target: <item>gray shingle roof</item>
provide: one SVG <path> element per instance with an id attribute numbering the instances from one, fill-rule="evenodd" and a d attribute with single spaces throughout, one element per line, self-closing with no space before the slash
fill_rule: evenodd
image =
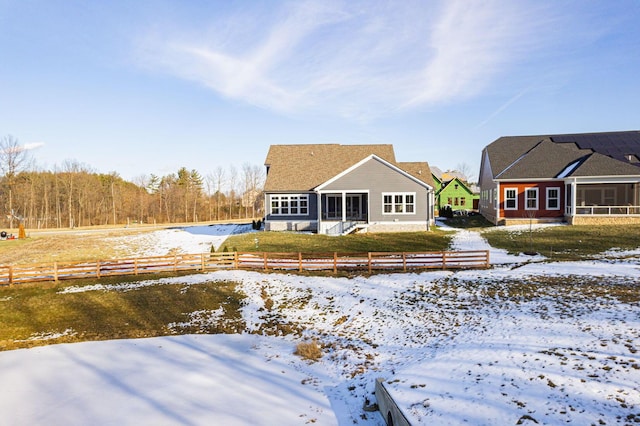
<path id="1" fill-rule="evenodd" d="M 640 132 L 636 131 L 623 132 L 595 133 L 558 135 L 518 136 L 501 137 L 486 147 L 494 179 L 556 178 L 564 172 L 563 176 L 605 176 L 640 175 L 640 169 L 629 155 L 640 158 Z M 567 173 L 570 164 L 577 165 Z"/>

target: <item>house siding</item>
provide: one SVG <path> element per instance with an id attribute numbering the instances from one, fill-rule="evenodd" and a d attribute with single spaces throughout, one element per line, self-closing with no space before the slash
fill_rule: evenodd
<path id="1" fill-rule="evenodd" d="M 294 231 L 313 231 L 317 230 L 318 209 L 318 204 L 317 195 L 312 192 L 299 192 L 291 193 L 280 192 L 276 193 L 269 193 L 265 194 L 265 220 L 266 218 L 265 229 L 268 231 L 283 231 L 287 230 Z M 295 194 L 303 194 L 309 196 L 308 215 L 275 215 L 271 214 L 271 196 L 292 195 Z"/>
<path id="2" fill-rule="evenodd" d="M 428 220 L 428 204 L 429 200 L 427 188 L 410 178 L 389 167 L 376 159 L 372 158 L 360 166 L 323 187 L 323 192 L 332 192 L 351 191 L 355 192 L 368 190 L 369 196 L 369 222 L 414 222 L 419 221 L 426 224 Z M 415 214 L 383 214 L 383 193 L 415 193 Z"/>
<path id="3" fill-rule="evenodd" d="M 499 189 L 499 217 L 503 219 L 529 219 L 531 215 L 535 213 L 535 217 L 539 219 L 555 219 L 560 220 L 564 219 L 564 214 L 565 186 L 563 181 L 537 182 L 533 181 L 531 182 L 500 182 Z M 525 209 L 526 201 L 525 191 L 528 189 L 537 189 L 538 195 L 537 200 L 538 204 L 537 209 L 529 210 Z M 547 188 L 557 188 L 559 191 L 558 209 L 547 209 Z M 515 189 L 516 195 L 517 209 L 506 209 L 505 191 L 509 189 Z"/>
<path id="4" fill-rule="evenodd" d="M 488 220 L 495 224 L 497 220 L 498 211 L 496 208 L 495 195 L 495 191 L 497 191 L 498 186 L 493 180 L 493 175 L 488 155 L 486 148 L 483 152 L 481 164 L 481 171 L 479 177 L 479 185 L 481 189 L 479 203 L 479 212 Z"/>
<path id="5" fill-rule="evenodd" d="M 472 193 L 472 191 L 462 182 L 456 179 L 450 182 L 439 192 L 438 197 L 437 206 L 438 210 L 447 205 L 451 206 L 452 210 L 472 210 L 474 207 L 474 200 L 478 200 L 479 196 Z"/>

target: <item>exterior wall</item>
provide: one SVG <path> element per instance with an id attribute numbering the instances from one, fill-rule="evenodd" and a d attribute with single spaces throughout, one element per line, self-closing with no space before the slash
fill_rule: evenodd
<path id="1" fill-rule="evenodd" d="M 367 232 L 420 232 L 429 230 L 426 221 L 421 223 L 412 223 L 402 222 L 392 223 L 373 223 L 367 228 Z"/>
<path id="2" fill-rule="evenodd" d="M 586 215 L 582 216 L 580 215 L 567 218 L 569 224 L 574 225 L 619 225 L 640 224 L 640 217 L 636 216 L 588 216 Z"/>
<path id="3" fill-rule="evenodd" d="M 316 232 L 318 224 L 317 221 L 302 221 L 280 220 L 275 221 L 266 221 L 264 227 L 265 225 L 265 231 L 285 231 L 308 232 Z"/>
<path id="4" fill-rule="evenodd" d="M 312 193 L 269 193 L 265 194 L 265 230 L 270 231 L 317 231 L 317 201 L 317 194 Z M 308 194 L 309 198 L 308 215 L 271 215 L 271 196 L 276 195 L 295 195 L 298 194 Z"/>
<path id="5" fill-rule="evenodd" d="M 551 219 L 562 220 L 564 217 L 564 212 L 565 186 L 563 181 L 537 182 L 500 182 L 498 191 L 499 203 L 499 220 L 520 219 L 528 219 L 531 217 L 543 219 Z M 533 210 L 529 210 L 525 208 L 526 204 L 525 191 L 528 189 L 538 189 L 538 208 Z M 546 210 L 547 198 L 547 188 L 557 188 L 559 192 L 558 209 Z M 508 189 L 515 189 L 517 196 L 516 200 L 517 208 L 513 210 L 506 208 L 505 191 Z"/>
<path id="6" fill-rule="evenodd" d="M 470 192 L 465 185 L 456 181 L 453 181 L 444 188 L 442 190 L 438 195 L 437 208 L 440 209 L 444 206 L 449 205 L 451 206 L 452 210 L 473 210 L 473 200 L 480 197 Z M 464 205 L 461 203 L 464 198 Z M 451 199 L 451 203 L 449 203 L 449 199 Z M 458 185 L 457 189 L 454 187 Z"/>
<path id="7" fill-rule="evenodd" d="M 426 188 L 408 177 L 391 168 L 374 158 L 348 173 L 323 188 L 323 192 L 336 191 L 351 191 L 356 192 L 369 189 L 369 222 L 409 222 L 422 221 L 426 224 L 429 219 L 429 208 L 428 192 Z M 383 193 L 395 193 L 415 193 L 415 212 L 411 214 L 383 214 Z"/>
<path id="8" fill-rule="evenodd" d="M 479 207 L 478 209 L 481 215 L 491 222 L 497 225 L 498 213 L 496 209 L 496 193 L 498 186 L 493 180 L 493 176 L 486 149 L 483 150 L 479 180 L 480 191 Z"/>

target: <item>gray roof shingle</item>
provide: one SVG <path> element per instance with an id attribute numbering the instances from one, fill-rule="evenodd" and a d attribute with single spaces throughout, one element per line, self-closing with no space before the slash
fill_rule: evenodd
<path id="1" fill-rule="evenodd" d="M 594 133 L 557 135 L 517 136 L 501 137 L 486 147 L 494 179 L 556 178 L 572 164 L 578 164 L 565 176 L 607 176 L 640 175 L 640 167 L 632 160 L 640 157 L 640 132 L 636 131 L 622 132 Z"/>

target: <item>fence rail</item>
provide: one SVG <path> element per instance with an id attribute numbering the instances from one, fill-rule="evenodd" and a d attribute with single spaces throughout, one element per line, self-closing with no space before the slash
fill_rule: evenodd
<path id="1" fill-rule="evenodd" d="M 137 275 L 151 273 L 229 269 L 320 271 L 357 270 L 372 272 L 376 270 L 399 270 L 442 269 L 485 268 L 489 267 L 489 251 L 404 252 L 377 252 L 344 254 L 334 253 L 299 253 L 246 252 L 186 254 L 140 258 L 133 258 L 88 262 L 59 262 L 25 265 L 0 265 L 0 285 L 10 285 L 26 283 L 88 278 L 99 278 L 111 276 Z"/>

